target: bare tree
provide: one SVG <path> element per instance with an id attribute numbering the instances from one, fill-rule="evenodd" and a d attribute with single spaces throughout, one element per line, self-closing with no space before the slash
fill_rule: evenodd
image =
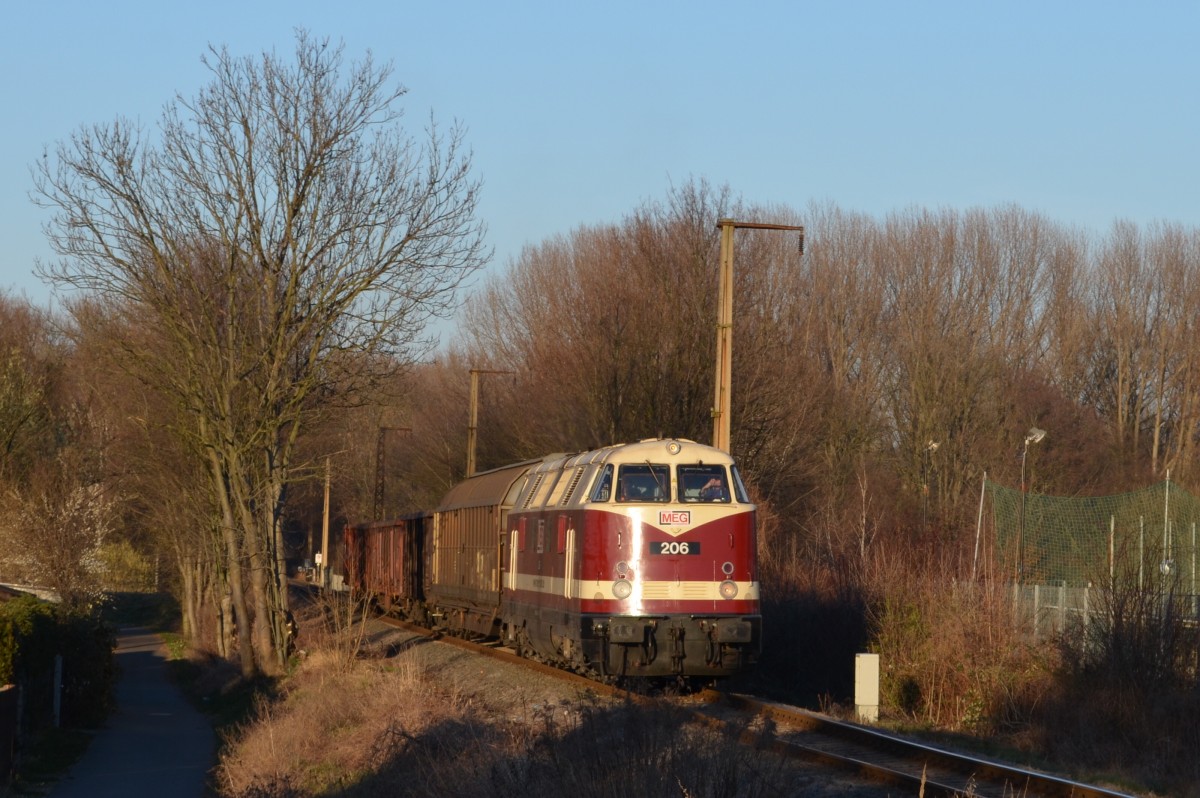
<path id="1" fill-rule="evenodd" d="M 53 453 L 55 436 L 52 422 L 55 385 L 62 370 L 62 355 L 55 343 L 51 325 L 45 315 L 27 303 L 0 294 L 0 484 L 24 485 L 39 460 Z"/>
<path id="2" fill-rule="evenodd" d="M 1158 283 L 1150 273 L 1144 257 L 1144 247 L 1141 231 L 1131 223 L 1117 222 L 1099 253 L 1096 271 L 1097 280 L 1093 302 L 1097 339 L 1093 366 L 1097 391 L 1098 410 L 1112 423 L 1117 445 L 1130 461 L 1135 460 L 1143 442 L 1143 434 L 1148 431 L 1147 416 L 1150 405 L 1159 315 L 1162 309 Z"/>
<path id="3" fill-rule="evenodd" d="M 11 574 L 15 571 L 25 583 L 51 588 L 57 593 L 64 606 L 76 610 L 87 610 L 101 595 L 104 581 L 98 558 L 99 550 L 111 533 L 115 516 L 113 498 L 88 464 L 80 461 L 89 455 L 85 448 L 64 448 L 54 459 L 41 463 L 29 486 L 21 491 L 11 490 L 4 500 L 12 512 L 4 534 L 5 568 Z"/>
<path id="4" fill-rule="evenodd" d="M 156 140 L 123 120 L 82 130 L 41 160 L 36 169 L 36 197 L 55 212 L 46 232 L 62 260 L 44 270 L 60 284 L 100 297 L 128 330 L 150 330 L 159 345 L 150 347 L 143 336 L 127 342 L 127 352 L 150 384 L 176 398 L 183 412 L 181 429 L 205 461 L 239 633 L 243 674 L 278 668 L 285 654 L 282 523 L 295 443 L 314 407 L 334 395 L 353 393 L 413 354 L 429 317 L 447 312 L 462 281 L 484 262 L 481 227 L 474 218 L 478 190 L 457 127 L 446 136 L 431 121 L 422 143 L 408 136 L 399 124 L 403 88 L 390 88 L 391 69 L 368 58 L 345 68 L 342 48 L 299 31 L 293 63 L 271 53 L 244 59 L 214 48 L 205 60 L 213 79 L 193 100 L 179 96 L 164 112 Z"/>
<path id="5" fill-rule="evenodd" d="M 1155 338 L 1149 401 L 1152 406 L 1150 468 L 1156 474 L 1170 472 L 1177 480 L 1191 465 L 1200 406 L 1196 388 L 1197 366 L 1194 343 L 1197 332 L 1195 302 L 1200 266 L 1200 236 L 1177 225 L 1156 225 L 1148 231 L 1146 241 L 1147 279 L 1152 280 L 1160 308 Z"/>
<path id="6" fill-rule="evenodd" d="M 644 205 L 618 224 L 585 228 L 526 249 L 507 273 L 492 280 L 470 305 L 465 330 L 465 357 L 476 362 L 486 359 L 498 368 L 514 372 L 522 417 L 543 419 L 540 431 L 529 426 L 508 432 L 518 450 L 528 454 L 601 445 L 663 434 L 706 440 L 710 434 L 716 283 L 717 219 L 731 210 L 729 193 L 699 182 L 673 189 L 666 203 Z"/>

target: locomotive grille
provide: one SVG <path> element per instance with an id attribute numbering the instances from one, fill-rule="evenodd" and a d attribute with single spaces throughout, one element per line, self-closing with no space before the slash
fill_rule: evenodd
<path id="1" fill-rule="evenodd" d="M 716 597 L 715 588 L 715 583 L 705 581 L 685 582 L 661 581 L 652 581 L 641 584 L 641 594 L 643 599 L 650 600 L 711 600 Z"/>
<path id="2" fill-rule="evenodd" d="M 567 505 L 575 491 L 585 470 L 585 466 L 580 466 L 576 468 L 569 484 L 563 494 L 559 504 L 563 506 Z"/>
<path id="3" fill-rule="evenodd" d="M 670 583 L 662 582 L 645 583 L 642 587 L 642 597 L 645 599 L 665 599 L 669 598 L 670 592 Z"/>
<path id="4" fill-rule="evenodd" d="M 535 477 L 532 485 L 528 487 L 528 491 L 522 506 L 523 508 L 527 508 L 530 506 L 545 475 L 544 473 L 537 473 Z"/>

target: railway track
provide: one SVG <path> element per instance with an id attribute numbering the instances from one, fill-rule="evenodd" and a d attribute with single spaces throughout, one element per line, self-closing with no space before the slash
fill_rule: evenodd
<path id="1" fill-rule="evenodd" d="M 1126 794 L 979 757 L 953 752 L 856 724 L 836 720 L 820 714 L 709 689 L 698 697 L 711 706 L 725 706 L 771 720 L 775 725 L 774 749 L 781 754 L 805 758 L 859 773 L 879 782 L 913 789 L 912 795 L 998 797 L 1069 796 L 1073 798 L 1131 798 Z"/>
<path id="2" fill-rule="evenodd" d="M 856 724 L 839 721 L 814 712 L 714 690 L 705 690 L 685 701 L 703 722 L 718 724 L 743 722 L 749 717 L 767 719 L 774 725 L 770 748 L 781 756 L 809 761 L 903 790 L 905 794 L 928 796 L 971 796 L 975 798 L 1035 798 L 1039 796 L 1069 796 L 1073 798 L 1132 798 L 1126 794 L 979 757 L 957 753 Z M 438 640 L 487 657 L 534 670 L 553 678 L 572 682 L 596 694 L 649 702 L 669 699 L 647 697 L 517 656 L 508 649 L 448 636 L 386 616 L 380 620 L 387 625 Z M 747 734 L 760 744 L 762 737 Z"/>

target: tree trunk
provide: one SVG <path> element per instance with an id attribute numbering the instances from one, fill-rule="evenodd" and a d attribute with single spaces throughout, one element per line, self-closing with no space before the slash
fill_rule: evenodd
<path id="1" fill-rule="evenodd" d="M 238 638 L 238 651 L 242 678 L 251 679 L 258 675 L 252 640 L 252 630 L 243 588 L 242 548 L 238 540 L 238 527 L 235 522 L 232 498 L 229 493 L 230 483 L 235 477 L 225 469 L 219 456 L 215 449 L 209 448 L 209 456 L 214 485 L 219 486 L 218 495 L 222 515 L 221 534 L 226 562 L 226 569 Z M 250 561 L 253 570 L 253 557 Z"/>

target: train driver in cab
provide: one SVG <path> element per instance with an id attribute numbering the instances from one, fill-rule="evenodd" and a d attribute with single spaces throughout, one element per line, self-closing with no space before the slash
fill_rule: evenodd
<path id="1" fill-rule="evenodd" d="M 728 492 L 722 477 L 711 477 L 701 489 L 700 496 L 702 501 L 728 501 Z"/>
<path id="2" fill-rule="evenodd" d="M 701 466 L 680 467 L 681 492 L 683 501 L 690 502 L 728 502 L 730 497 L 724 468 L 720 466 Z"/>

